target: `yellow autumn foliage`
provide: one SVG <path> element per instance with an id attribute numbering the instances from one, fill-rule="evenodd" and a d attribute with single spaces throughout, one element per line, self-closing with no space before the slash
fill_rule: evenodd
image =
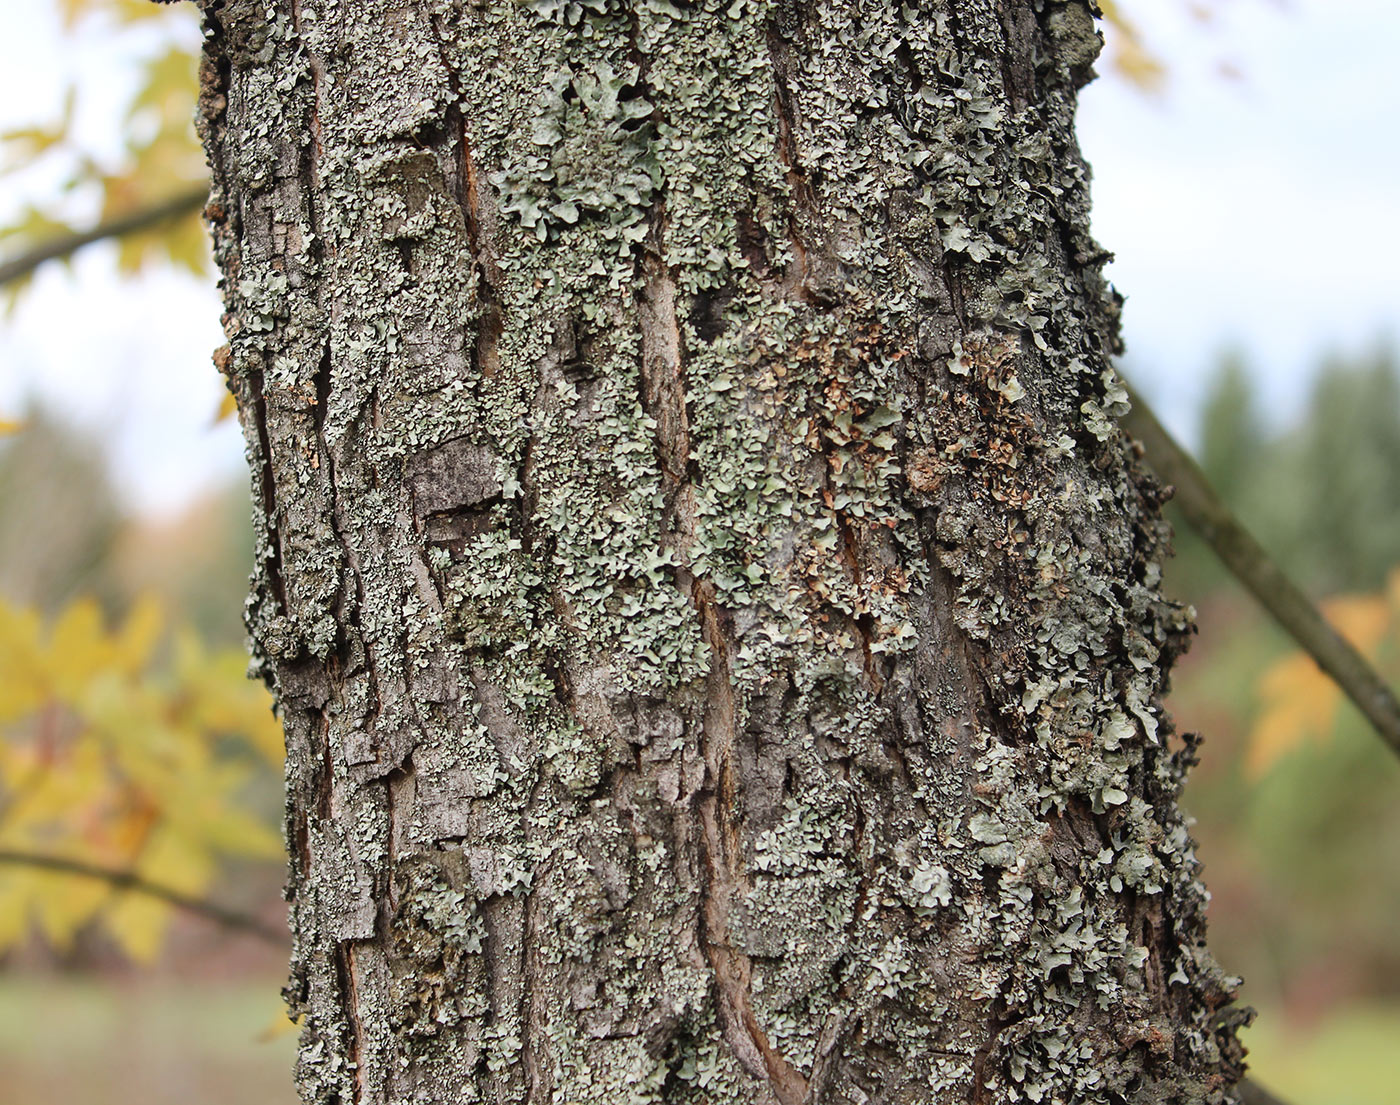
<path id="1" fill-rule="evenodd" d="M 44 163 L 50 176 L 60 183 L 40 200 L 17 204 L 17 210 L 0 225 L 0 252 L 12 256 L 88 229 L 91 223 L 123 217 L 172 198 L 207 180 L 207 166 L 192 123 L 197 90 L 197 53 L 188 46 L 198 16 L 193 6 L 152 4 L 147 0 L 60 0 L 60 15 L 67 30 L 87 29 L 133 55 L 141 73 L 135 94 L 126 105 L 123 145 L 119 156 L 96 157 L 74 134 L 76 87 L 69 85 L 60 117 L 0 132 L 0 176 Z M 117 243 L 117 264 L 122 272 L 135 272 L 150 263 L 170 263 L 202 276 L 210 271 L 207 235 L 198 215 L 192 212 L 122 236 Z M 96 196 L 98 212 L 74 218 L 73 194 Z M 2 294 L 11 305 L 28 277 L 9 282 Z"/>
<path id="2" fill-rule="evenodd" d="M 1261 675 L 1257 688 L 1260 700 L 1259 714 L 1250 734 L 1244 764 L 1246 775 L 1257 779 L 1285 755 L 1309 741 L 1326 742 L 1335 729 L 1342 692 L 1305 652 L 1295 651 L 1275 662 Z M 1330 623 L 1385 675 L 1393 675 L 1382 661 L 1382 653 L 1400 634 L 1400 569 L 1394 570 L 1381 593 L 1339 596 L 1320 605 Z"/>
<path id="3" fill-rule="evenodd" d="M 1157 91 L 1166 79 L 1166 69 L 1162 62 L 1146 45 L 1140 31 L 1124 10 L 1126 6 L 1115 0 L 1099 0 L 1100 9 L 1112 32 L 1109 38 L 1109 64 L 1124 78 L 1144 91 Z"/>
<path id="4" fill-rule="evenodd" d="M 243 654 L 233 650 L 209 653 L 190 632 L 171 627 L 155 601 L 138 602 L 119 625 L 108 627 L 95 601 L 81 598 L 46 626 L 35 611 L 0 602 L 0 854 L 60 859 L 133 874 L 176 892 L 199 897 L 209 890 L 222 856 L 276 857 L 282 849 L 278 833 L 242 803 L 249 776 L 263 764 L 279 765 L 282 754 L 280 729 L 265 689 L 245 679 Z M 82 927 L 99 923 L 134 959 L 149 960 L 157 953 L 172 907 L 160 900 L 89 878 L 14 862 L 0 862 L 0 950 L 21 941 L 33 927 L 57 947 L 67 946 Z"/>

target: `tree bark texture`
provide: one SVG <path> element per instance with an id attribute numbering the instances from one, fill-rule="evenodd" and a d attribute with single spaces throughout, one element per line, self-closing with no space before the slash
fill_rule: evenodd
<path id="1" fill-rule="evenodd" d="M 229 345 L 217 358 L 238 398 L 260 511 L 250 630 L 286 722 L 293 1010 L 304 1018 L 298 1080 L 309 1103 L 630 1103 L 1223 1102 L 1241 1069 L 1231 988 L 1204 948 L 1202 891 L 1177 794 L 1195 742 L 1176 740 L 1159 699 L 1188 623 L 1159 593 L 1160 497 L 1118 429 L 1117 306 L 1087 228 L 1087 174 L 1072 133 L 1074 102 L 1100 44 L 1086 4 L 1022 0 L 207 0 L 201 124 L 215 174 L 209 216 L 224 277 Z"/>

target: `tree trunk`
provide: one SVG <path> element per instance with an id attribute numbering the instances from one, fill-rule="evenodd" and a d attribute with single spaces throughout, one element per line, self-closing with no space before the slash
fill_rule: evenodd
<path id="1" fill-rule="evenodd" d="M 1087 5 L 1029 0 L 424 0 L 208 0 L 201 121 L 216 180 L 209 211 L 224 279 L 230 347 L 218 357 L 238 398 L 259 505 L 260 542 L 248 626 L 286 722 L 293 1010 L 304 1018 L 298 1078 L 307 1102 L 679 1103 L 1216 1102 L 1231 1100 L 1240 1065 L 1231 988 L 1203 947 L 1204 897 L 1177 796 L 1195 741 L 1175 741 L 1159 699 L 1188 623 L 1160 594 L 1161 498 L 1116 427 L 1117 297 L 1103 284 L 1071 119 L 1099 43 Z"/>

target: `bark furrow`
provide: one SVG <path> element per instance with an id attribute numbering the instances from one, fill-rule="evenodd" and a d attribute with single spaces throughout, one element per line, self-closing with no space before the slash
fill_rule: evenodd
<path id="1" fill-rule="evenodd" d="M 226 372 L 239 401 L 260 513 L 249 630 L 287 727 L 293 1010 L 305 1016 L 297 1077 L 307 1102 L 839 1105 L 941 1102 L 1227 1102 L 1241 1067 L 1231 987 L 1203 946 L 1204 897 L 1177 795 L 1195 743 L 1176 739 L 1160 700 L 1188 623 L 1160 594 L 1161 499 L 1115 426 L 1126 400 L 1112 369 L 1119 309 L 1088 231 L 1087 172 L 1073 139 L 1073 105 L 1098 47 L 1090 8 L 1078 0 L 530 0 L 207 0 L 201 128 L 215 173 L 211 217 L 228 310 Z"/>

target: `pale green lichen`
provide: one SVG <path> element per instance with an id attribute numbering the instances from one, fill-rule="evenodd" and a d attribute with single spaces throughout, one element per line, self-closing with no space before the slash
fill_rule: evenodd
<path id="1" fill-rule="evenodd" d="M 758 1101 L 756 1074 L 726 1038 L 697 921 L 722 858 L 734 864 L 725 939 L 748 960 L 753 1015 L 784 1060 L 811 1074 L 824 1024 L 860 1025 L 837 1076 L 897 1099 L 960 1094 L 975 1075 L 996 1100 L 1113 1100 L 1160 1048 L 1144 970 L 1159 955 L 1180 1010 L 1159 1097 L 1210 1100 L 1200 1079 L 1221 1066 L 1208 1005 L 1225 999 L 1218 972 L 1194 942 L 1201 902 L 1157 696 L 1184 620 L 1157 597 L 1159 537 L 1125 468 L 1114 422 L 1125 400 L 1110 367 L 1114 308 L 1096 272 L 1070 112 L 1094 43 L 1084 4 L 1045 3 L 1025 77 L 992 5 L 773 4 L 741 0 L 583 0 L 355 8 L 308 0 L 293 17 L 239 2 L 220 9 L 234 59 L 219 79 L 234 131 L 213 140 L 221 189 L 241 202 L 219 241 L 230 309 L 231 366 L 263 498 L 252 630 L 283 689 L 289 736 L 290 836 L 308 830 L 296 872 L 297 1005 L 308 1012 L 301 1076 L 309 1100 L 403 1101 L 447 1083 L 460 1101 L 526 1100 L 530 1063 L 560 1101 Z M 434 501 L 414 486 L 414 465 L 461 441 L 492 461 L 484 499 Z M 726 753 L 742 787 L 725 815 L 745 818 L 737 857 L 717 857 L 693 815 Z M 1145 897 L 1182 922 L 1178 948 L 1145 948 L 1123 919 Z M 1071 822 L 1104 841 L 1092 850 L 1071 840 Z"/>
<path id="2" fill-rule="evenodd" d="M 541 152 L 492 174 L 491 181 L 500 192 L 502 213 L 514 216 L 541 241 L 584 219 L 597 219 L 603 223 L 602 239 L 617 242 L 617 249 L 623 252 L 646 235 L 645 215 L 662 180 L 653 129 L 647 121 L 654 108 L 643 96 L 626 95 L 639 81 L 636 64 L 618 74 L 604 61 L 593 71 L 574 72 L 567 69 L 555 74 L 539 101 L 532 139 Z"/>

